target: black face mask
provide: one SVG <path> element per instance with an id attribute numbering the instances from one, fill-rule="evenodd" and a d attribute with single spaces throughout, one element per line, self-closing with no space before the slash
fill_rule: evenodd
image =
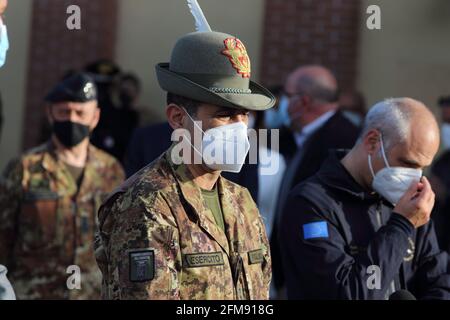
<path id="1" fill-rule="evenodd" d="M 84 125 L 82 124 L 69 121 L 54 121 L 53 126 L 53 131 L 56 136 L 61 143 L 65 146 L 69 148 L 77 145 L 87 137 L 89 136 L 89 126 Z"/>

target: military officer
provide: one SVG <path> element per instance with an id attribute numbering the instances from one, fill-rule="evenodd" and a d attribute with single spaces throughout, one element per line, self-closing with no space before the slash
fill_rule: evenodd
<path id="1" fill-rule="evenodd" d="M 94 258 L 93 241 L 97 226 L 96 213 L 106 195 L 124 181 L 124 173 L 117 160 L 92 146 L 89 141 L 89 135 L 98 122 L 100 114 L 97 104 L 96 88 L 91 78 L 85 74 L 75 74 L 59 83 L 47 96 L 47 113 L 53 132 L 49 142 L 29 151 L 9 163 L 3 175 L 0 186 L 0 263 L 8 267 L 10 280 L 19 299 L 94 299 L 100 297 L 101 275 Z"/>
<path id="2" fill-rule="evenodd" d="M 160 87 L 167 92 L 166 116 L 172 128 L 182 133 L 183 138 L 157 159 L 130 178 L 105 202 L 99 212 L 101 246 L 97 247 L 96 257 L 103 274 L 103 297 L 109 299 L 267 299 L 271 275 L 271 262 L 268 242 L 264 225 L 257 208 L 248 190 L 221 177 L 221 171 L 239 172 L 248 150 L 247 122 L 249 110 L 264 110 L 272 107 L 275 99 L 269 91 L 250 80 L 250 61 L 243 43 L 232 35 L 216 32 L 194 32 L 180 38 L 173 49 L 170 63 L 162 63 L 155 66 Z M 207 161 L 206 148 L 229 151 L 220 138 L 208 146 L 206 137 L 211 134 L 211 130 L 219 132 L 232 131 L 236 134 L 233 146 L 238 146 L 245 150 L 229 161 Z M 203 140 L 197 146 L 193 137 L 199 133 Z M 188 150 L 180 148 L 187 140 Z M 200 161 L 191 161 L 198 155 Z"/>

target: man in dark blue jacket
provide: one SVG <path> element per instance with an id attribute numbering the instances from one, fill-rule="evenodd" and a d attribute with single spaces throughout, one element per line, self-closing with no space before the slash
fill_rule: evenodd
<path id="1" fill-rule="evenodd" d="M 430 216 L 434 203 L 434 194 L 428 181 L 422 174 L 422 169 L 430 165 L 439 147 L 439 128 L 433 115 L 422 103 L 408 98 L 386 100 L 375 105 L 368 113 L 361 137 L 350 152 L 335 152 L 324 164 L 318 173 L 295 188 L 290 194 L 280 227 L 280 239 L 288 289 L 288 298 L 293 299 L 387 299 L 395 290 L 408 290 L 419 299 L 450 299 L 449 255 L 440 251 Z"/>

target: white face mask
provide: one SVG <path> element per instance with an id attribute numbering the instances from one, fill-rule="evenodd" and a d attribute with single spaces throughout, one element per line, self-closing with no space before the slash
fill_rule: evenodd
<path id="1" fill-rule="evenodd" d="M 3 22 L 0 17 L 0 69 L 5 64 L 6 60 L 6 55 L 9 48 L 9 41 L 6 27 L 3 23 Z"/>
<path id="2" fill-rule="evenodd" d="M 394 205 L 398 203 L 399 199 L 403 196 L 410 186 L 413 181 L 419 181 L 422 176 L 422 170 L 402 167 L 390 167 L 387 160 L 383 144 L 382 138 L 380 135 L 381 150 L 384 162 L 386 167 L 380 170 L 375 174 L 372 166 L 370 153 L 368 156 L 368 160 L 369 168 L 373 177 L 372 186 L 373 190 Z"/>
<path id="3" fill-rule="evenodd" d="M 446 149 L 450 149 L 450 123 L 443 123 L 441 127 L 441 135 L 442 143 Z"/>
<path id="4" fill-rule="evenodd" d="M 242 122 L 238 122 L 209 129 L 205 133 L 202 129 L 192 118 L 186 110 L 184 111 L 193 122 L 203 133 L 202 144 L 202 153 L 191 143 L 192 146 L 197 153 L 202 156 L 204 164 L 209 168 L 216 171 L 223 171 L 237 173 L 240 171 L 245 161 L 250 145 L 247 132 L 248 128 L 246 124 Z"/>

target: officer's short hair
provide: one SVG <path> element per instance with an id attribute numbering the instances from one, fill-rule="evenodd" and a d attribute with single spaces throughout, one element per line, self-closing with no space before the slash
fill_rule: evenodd
<path id="1" fill-rule="evenodd" d="M 181 96 L 180 96 L 169 92 L 167 93 L 167 97 L 166 99 L 167 105 L 172 104 L 173 104 L 184 107 L 189 114 L 189 115 L 194 116 L 196 115 L 199 105 L 200 107 L 201 102 L 185 97 Z"/>

